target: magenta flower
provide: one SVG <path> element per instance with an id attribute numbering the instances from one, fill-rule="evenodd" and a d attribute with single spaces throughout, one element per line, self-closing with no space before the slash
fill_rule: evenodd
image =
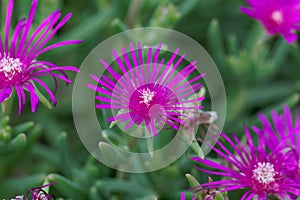
<path id="1" fill-rule="evenodd" d="M 196 70 L 195 61 L 177 72 L 176 70 L 184 58 L 184 55 L 180 56 L 176 62 L 175 62 L 179 49 L 176 50 L 168 62 L 164 66 L 164 59 L 159 61 L 160 52 L 162 43 L 155 49 L 151 47 L 146 50 L 141 48 L 140 42 L 136 52 L 132 43 L 130 45 L 130 54 L 123 47 L 121 57 L 113 49 L 112 52 L 119 69 L 115 70 L 108 64 L 104 60 L 100 60 L 103 65 L 110 74 L 111 78 L 105 75 L 103 75 L 99 78 L 94 75 L 90 75 L 101 86 L 96 86 L 89 84 L 87 86 L 101 94 L 95 98 L 101 102 L 95 108 L 104 109 L 119 109 L 123 111 L 108 119 L 108 122 L 117 121 L 126 123 L 125 129 L 129 129 L 133 124 L 138 125 L 145 124 L 149 133 L 157 136 L 157 125 L 163 126 L 165 123 L 178 130 L 179 125 L 185 123 L 182 119 L 184 110 L 199 109 L 202 107 L 197 104 L 188 105 L 188 103 L 198 102 L 204 99 L 204 97 L 199 97 L 192 99 L 185 99 L 200 89 L 202 85 L 198 82 L 205 74 L 199 75 L 188 81 L 186 80 L 190 74 Z M 148 51 L 146 61 L 142 56 Z M 116 72 L 120 70 L 122 75 Z"/>
<path id="2" fill-rule="evenodd" d="M 234 134 L 232 140 L 226 135 L 222 133 L 221 138 L 225 140 L 234 150 L 235 154 L 231 153 L 220 141 L 217 141 L 217 145 L 221 148 L 212 147 L 213 150 L 220 156 L 228 162 L 228 166 L 225 166 L 207 159 L 203 159 L 195 157 L 191 159 L 203 164 L 219 170 L 220 171 L 213 171 L 198 167 L 199 170 L 209 174 L 217 175 L 226 178 L 225 180 L 215 181 L 199 185 L 199 188 L 223 188 L 219 191 L 221 192 L 242 189 L 248 189 L 241 198 L 241 200 L 249 199 L 254 199 L 267 200 L 268 196 L 275 196 L 281 199 L 287 198 L 292 200 L 293 195 L 300 196 L 300 184 L 289 178 L 286 171 L 285 155 L 285 146 L 280 143 L 272 153 L 268 153 L 263 140 L 258 139 L 258 145 L 255 146 L 250 134 L 249 130 L 245 128 L 246 137 L 247 137 L 248 142 L 247 146 L 242 144 Z"/>
<path id="3" fill-rule="evenodd" d="M 283 111 L 284 111 L 282 115 L 279 115 L 276 110 L 272 110 L 272 122 L 269 121 L 265 115 L 261 113 L 259 114 L 259 118 L 263 126 L 261 129 L 256 126 L 252 126 L 253 131 L 254 131 L 260 136 L 264 138 L 265 142 L 268 146 L 270 148 L 273 150 L 278 144 L 284 140 L 288 140 L 287 142 L 287 146 L 289 146 L 298 147 L 300 143 L 300 135 L 295 133 L 300 133 L 300 115 L 296 115 L 296 120 L 293 120 L 293 118 L 290 110 L 288 106 L 284 104 Z M 298 149 L 298 150 L 300 154 L 300 149 Z"/>
<path id="4" fill-rule="evenodd" d="M 242 7 L 240 9 L 242 12 L 251 17 L 260 21 L 267 30 L 269 34 L 273 35 L 274 34 L 278 34 L 283 36 L 289 43 L 293 43 L 293 42 L 298 40 L 298 35 L 294 32 L 300 30 L 300 24 L 299 26 L 300 18 L 300 0 L 247 0 L 247 2 L 250 6 L 250 8 Z"/>
<path id="5" fill-rule="evenodd" d="M 289 107 L 286 104 L 283 108 L 284 112 L 280 116 L 274 109 L 272 112 L 272 124 L 263 114 L 259 114 L 260 120 L 263 126 L 260 130 L 257 126 L 252 126 L 252 128 L 260 138 L 262 138 L 271 151 L 274 151 L 276 147 L 281 143 L 285 143 L 286 148 L 290 148 L 293 150 L 286 156 L 286 160 L 290 163 L 288 170 L 289 169 L 291 173 L 290 177 L 300 182 L 300 114 L 296 115 L 295 119 L 294 121 Z"/>
<path id="6" fill-rule="evenodd" d="M 51 183 L 45 185 L 30 189 L 26 194 L 25 199 L 26 200 L 55 200 L 56 198 L 54 194 L 49 194 L 43 189 L 55 184 L 55 182 L 51 182 Z M 12 200 L 23 200 L 24 198 L 23 194 L 22 196 L 17 196 L 11 199 Z"/>
<path id="7" fill-rule="evenodd" d="M 14 0 L 10 0 L 7 9 L 4 41 L 0 38 L 1 45 L 0 48 L 0 104 L 9 98 L 13 91 L 15 89 L 19 102 L 19 115 L 26 102 L 26 98 L 24 90 L 28 91 L 30 95 L 31 107 L 33 112 L 35 111 L 38 105 L 39 99 L 36 93 L 35 84 L 37 84 L 46 90 L 53 104 L 56 105 L 56 99 L 53 93 L 45 83 L 40 79 L 41 77 L 50 76 L 54 79 L 57 88 L 57 78 L 62 80 L 67 83 L 71 83 L 64 71 L 73 71 L 78 72 L 78 69 L 72 66 L 58 66 L 52 63 L 45 61 L 37 60 L 37 57 L 46 52 L 61 46 L 80 43 L 82 41 L 76 40 L 65 41 L 47 46 L 47 45 L 50 40 L 55 34 L 71 17 L 71 13 L 68 14 L 59 22 L 61 15 L 59 10 L 55 11 L 51 14 L 33 31 L 31 28 L 37 7 L 38 0 L 33 0 L 29 14 L 27 19 L 21 19 L 16 26 L 12 34 L 12 38 L 10 40 L 10 30 L 13 8 L 14 4 Z"/>
<path id="8" fill-rule="evenodd" d="M 32 199 L 33 200 L 54 200 L 56 199 L 55 195 L 51 194 L 49 194 L 44 190 L 43 189 L 52 185 L 56 183 L 53 182 L 39 187 L 33 188 L 28 191 L 26 195 L 26 200 Z"/>

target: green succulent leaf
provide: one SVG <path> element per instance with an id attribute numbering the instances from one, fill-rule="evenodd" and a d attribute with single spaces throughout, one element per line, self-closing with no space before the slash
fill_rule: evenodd
<path id="1" fill-rule="evenodd" d="M 55 183 L 52 187 L 59 191 L 62 195 L 67 196 L 74 199 L 79 200 L 86 199 L 88 198 L 88 194 L 87 194 L 85 189 L 81 186 L 62 176 L 58 174 L 49 174 L 47 177 L 50 182 L 55 182 Z"/>

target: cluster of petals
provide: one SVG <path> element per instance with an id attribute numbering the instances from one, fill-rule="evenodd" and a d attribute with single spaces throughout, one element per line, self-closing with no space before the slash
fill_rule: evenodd
<path id="1" fill-rule="evenodd" d="M 151 47 L 143 48 L 139 42 L 136 49 L 133 43 L 130 43 L 130 51 L 127 52 L 125 48 L 122 48 L 121 56 L 113 49 L 112 53 L 118 66 L 114 68 L 107 63 L 102 58 L 100 61 L 109 73 L 100 77 L 92 74 L 91 78 L 95 80 L 97 84 L 89 84 L 86 86 L 98 92 L 96 99 L 100 102 L 95 106 L 99 109 L 121 110 L 123 111 L 108 119 L 109 122 L 118 121 L 125 124 L 126 130 L 135 125 L 139 126 L 144 123 L 149 133 L 156 136 L 159 131 L 158 126 L 162 127 L 166 124 L 177 130 L 181 124 L 186 124 L 184 118 L 189 118 L 183 111 L 199 110 L 202 106 L 198 103 L 204 99 L 203 96 L 190 99 L 188 98 L 198 91 L 203 86 L 198 82 L 206 74 L 200 74 L 189 80 L 189 75 L 196 71 L 196 60 L 182 68 L 181 71 L 179 67 L 183 61 L 184 55 L 178 56 L 179 48 L 175 50 L 170 59 L 166 63 L 164 58 L 160 58 L 161 54 L 162 42 L 155 48 Z M 142 56 L 146 54 L 146 59 Z"/>
<path id="2" fill-rule="evenodd" d="M 216 138 L 212 137 L 216 142 L 216 147 L 211 146 L 218 156 L 222 158 L 228 166 L 208 159 L 203 159 L 196 157 L 191 159 L 202 164 L 201 167 L 196 167 L 201 171 L 206 173 L 223 177 L 222 180 L 205 183 L 193 188 L 196 192 L 200 190 L 211 189 L 220 189 L 220 192 L 243 189 L 248 189 L 241 198 L 242 200 L 251 199 L 255 199 L 266 200 L 270 197 L 281 199 L 294 199 L 300 195 L 300 190 L 299 145 L 300 121 L 298 116 L 294 123 L 289 107 L 284 106 L 284 111 L 281 116 L 275 111 L 272 112 L 272 123 L 261 113 L 259 117 L 263 125 L 261 129 L 255 126 L 252 127 L 253 133 L 248 128 L 244 128 L 246 143 L 242 142 L 233 134 L 229 135 L 221 133 L 220 140 Z M 203 166 L 208 166 L 219 171 L 207 169 Z M 257 142 L 253 139 L 253 135 L 257 136 Z"/>
<path id="3" fill-rule="evenodd" d="M 52 77 L 55 83 L 56 89 L 58 85 L 57 80 L 60 79 L 69 84 L 73 82 L 69 79 L 64 71 L 71 71 L 78 72 L 78 68 L 71 66 L 59 66 L 48 61 L 38 60 L 39 56 L 55 48 L 80 43 L 80 40 L 72 40 L 64 41 L 49 45 L 48 44 L 51 39 L 58 31 L 71 17 L 71 13 L 67 14 L 60 22 L 61 12 L 58 10 L 55 11 L 42 21 L 40 25 L 34 30 L 32 30 L 32 26 L 37 7 L 38 0 L 32 0 L 32 3 L 28 17 L 20 20 L 13 31 L 11 31 L 12 21 L 12 16 L 14 4 L 14 0 L 10 0 L 8 4 L 5 23 L 5 30 L 4 37 L 0 37 L 0 103 L 1 103 L 8 99 L 15 89 L 19 103 L 19 115 L 26 102 L 26 96 L 25 91 L 29 92 L 32 112 L 36 110 L 39 100 L 37 89 L 39 87 L 45 90 L 49 96 L 53 104 L 56 105 L 55 90 L 53 93 L 43 79 L 43 77 Z"/>
<path id="4" fill-rule="evenodd" d="M 278 34 L 283 36 L 289 43 L 293 43 L 293 42 L 298 40 L 298 36 L 295 32 L 300 30 L 300 0 L 246 0 L 250 7 L 241 7 L 240 10 L 247 15 L 259 21 L 263 25 L 270 35 Z"/>

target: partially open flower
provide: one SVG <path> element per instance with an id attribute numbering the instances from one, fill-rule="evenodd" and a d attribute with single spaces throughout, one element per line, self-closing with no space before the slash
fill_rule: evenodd
<path id="1" fill-rule="evenodd" d="M 26 200 L 29 200 L 30 196 L 32 200 L 56 200 L 55 195 L 47 193 L 44 189 L 45 188 L 50 186 L 54 184 L 56 184 L 52 182 L 52 183 L 47 184 L 39 187 L 33 188 L 28 191 L 26 195 Z"/>

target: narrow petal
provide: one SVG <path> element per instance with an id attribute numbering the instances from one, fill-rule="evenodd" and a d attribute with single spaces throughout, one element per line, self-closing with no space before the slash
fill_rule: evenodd
<path id="1" fill-rule="evenodd" d="M 22 53 L 25 54 L 26 54 L 30 46 L 31 48 L 33 41 L 37 41 L 37 43 L 39 43 L 43 37 L 44 38 L 46 36 L 47 32 L 51 30 L 50 28 L 52 27 L 51 24 L 54 25 L 59 18 L 60 16 L 60 12 L 61 11 L 57 10 L 52 13 L 37 27 L 35 31 L 30 38 L 30 39 L 26 45 Z M 41 34 L 44 29 L 44 34 L 41 35 L 40 34 Z M 39 39 L 38 37 L 40 35 Z"/>
<path id="2" fill-rule="evenodd" d="M 3 88 L 0 92 L 0 103 L 2 103 L 10 97 L 12 93 L 12 88 L 10 87 L 8 88 Z"/>
<path id="3" fill-rule="evenodd" d="M 22 87 L 23 86 L 18 85 L 16 86 L 15 87 L 18 98 L 19 105 L 18 114 L 19 115 L 20 115 L 22 110 L 23 110 L 24 106 L 26 103 L 26 98 L 25 93 Z"/>
<path id="4" fill-rule="evenodd" d="M 79 44 L 83 41 L 81 40 L 67 40 L 69 41 L 65 41 L 54 44 L 43 49 L 36 54 L 34 54 L 34 57 L 37 57 L 42 54 L 50 50 L 63 46 L 72 45 Z"/>
<path id="5" fill-rule="evenodd" d="M 21 49 L 18 50 L 18 54 L 20 54 L 22 58 L 26 56 L 26 60 L 29 62 L 31 62 L 33 60 L 35 52 L 37 52 L 39 48 L 43 48 L 45 46 L 41 45 L 43 44 L 43 42 L 51 32 L 53 27 L 58 21 L 61 15 L 60 11 L 59 13 L 58 11 L 49 22 L 48 26 L 44 27 L 45 29 L 44 31 L 34 44 L 29 49 L 29 46 L 24 49 L 23 54 Z M 28 43 L 27 45 L 32 45 Z M 31 43 L 30 40 L 29 42 Z M 27 49 L 28 47 L 28 51 Z"/>
<path id="6" fill-rule="evenodd" d="M 33 81 L 35 81 L 45 89 L 49 96 L 51 100 L 54 105 L 55 107 L 57 103 L 57 102 L 55 97 L 51 90 L 49 88 L 44 82 L 37 78 L 32 78 Z"/>
<path id="7" fill-rule="evenodd" d="M 36 112 L 34 111 L 36 110 L 38 105 L 39 99 L 32 84 L 32 83 L 29 82 L 29 83 L 24 84 L 25 87 L 28 91 L 30 95 L 31 104 L 31 108 L 32 112 Z"/>
<path id="8" fill-rule="evenodd" d="M 16 56 L 16 52 L 15 51 L 17 47 L 18 46 L 16 46 L 20 36 L 21 36 L 21 34 L 26 24 L 26 19 L 24 18 L 20 20 L 15 29 L 14 32 L 12 39 L 11 44 L 10 54 Z"/>
<path id="9" fill-rule="evenodd" d="M 9 38 L 10 32 L 11 20 L 14 4 L 14 0 L 10 0 L 8 4 L 6 17 L 5 34 L 5 50 L 6 54 L 8 53 L 9 49 Z"/>
<path id="10" fill-rule="evenodd" d="M 36 12 L 37 6 L 38 1 L 37 0 L 33 0 L 32 3 L 29 14 L 26 25 L 24 31 L 20 40 L 19 47 L 21 48 L 19 49 L 21 52 L 27 39 L 27 37 L 31 28 L 33 22 L 34 16 Z"/>

